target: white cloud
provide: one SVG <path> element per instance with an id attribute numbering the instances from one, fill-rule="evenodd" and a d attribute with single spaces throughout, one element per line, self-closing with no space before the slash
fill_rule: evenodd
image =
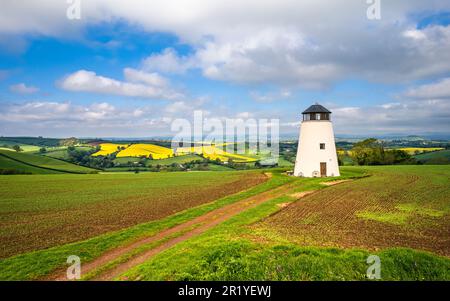
<path id="1" fill-rule="evenodd" d="M 395 102 L 386 102 L 381 104 L 362 107 L 355 106 L 349 107 L 330 106 L 332 113 L 332 119 L 335 124 L 335 128 L 338 133 L 366 135 L 375 134 L 380 135 L 392 133 L 407 134 L 434 133 L 450 133 L 450 77 L 430 84 L 421 85 L 411 88 L 405 92 L 397 95 Z"/>
<path id="2" fill-rule="evenodd" d="M 88 105 L 75 104 L 70 102 L 61 102 L 37 100 L 18 104 L 5 103 L 0 108 L 0 135 L 27 135 L 59 137 L 75 136 L 88 137 L 147 137 L 163 135 L 175 135 L 170 129 L 170 122 L 176 118 L 186 118 L 192 121 L 193 111 L 199 109 L 203 111 L 205 117 L 210 116 L 210 112 L 202 108 L 204 99 L 192 99 L 189 103 L 182 101 L 171 102 L 165 107 L 150 105 L 136 107 L 128 106 L 119 106 L 106 102 L 98 102 Z"/>
<path id="3" fill-rule="evenodd" d="M 123 106 L 118 106 L 105 102 L 99 102 L 89 105 L 80 105 L 69 102 L 35 101 L 18 104 L 6 104 L 0 107 L 0 127 L 2 135 L 43 135 L 52 136 L 147 137 L 159 135 L 174 135 L 170 130 L 170 122 L 176 118 L 186 118 L 191 122 L 193 117 L 193 111 L 198 109 L 203 110 L 205 119 L 216 118 L 223 121 L 227 118 L 280 118 L 280 133 L 297 133 L 300 119 L 300 110 L 280 111 L 276 108 L 259 108 L 253 111 L 207 106 L 208 110 L 204 110 L 203 103 L 197 99 L 189 102 L 179 101 L 172 102 L 164 107 L 150 105 L 137 107 Z M 362 107 L 358 106 L 344 107 L 324 103 L 332 112 L 332 119 L 336 134 L 359 135 L 381 135 L 395 133 L 401 134 L 446 133 L 450 132 L 450 102 L 442 99 L 430 100 L 401 100 L 397 103 L 391 103 Z"/>
<path id="4" fill-rule="evenodd" d="M 393 104 L 389 103 L 377 106 L 359 107 L 340 107 L 330 108 L 332 112 L 332 119 L 334 124 L 335 130 L 338 134 L 349 134 L 368 135 L 375 134 L 380 135 L 394 133 L 405 134 L 436 133 L 446 133 L 450 132 L 450 102 L 443 100 L 435 99 L 433 100 L 416 100 L 414 101 L 404 100 L 400 103 Z"/>
<path id="5" fill-rule="evenodd" d="M 59 84 L 61 88 L 69 91 L 86 92 L 134 97 L 138 97 L 154 99 L 176 99 L 182 97 L 182 94 L 172 91 L 166 87 L 166 81 L 161 77 L 154 73 L 146 73 L 129 68 L 125 70 L 125 77 L 132 82 L 125 82 L 102 76 L 97 75 L 95 72 L 84 70 L 80 70 L 70 74 L 61 80 Z"/>
<path id="6" fill-rule="evenodd" d="M 407 30 L 403 32 L 403 35 L 408 38 L 411 38 L 415 40 L 422 40 L 426 38 L 426 36 L 423 31 L 415 29 L 410 29 L 412 30 Z"/>
<path id="7" fill-rule="evenodd" d="M 379 106 L 382 108 L 385 109 L 393 109 L 398 108 L 402 106 L 402 104 L 398 102 L 394 102 L 390 103 L 386 103 Z"/>
<path id="8" fill-rule="evenodd" d="M 114 106 L 107 103 L 97 103 L 87 106 L 80 106 L 74 105 L 69 102 L 63 102 L 33 101 L 19 105 L 15 105 L 7 107 L 7 110 L 0 115 L 4 121 L 15 122 L 24 122 L 39 121 L 48 122 L 61 121 L 70 123 L 72 121 L 77 121 L 91 122 L 110 118 L 119 113 Z"/>
<path id="9" fill-rule="evenodd" d="M 416 98 L 426 98 L 430 99 L 437 98 L 445 98 L 450 99 L 450 78 L 444 78 L 434 83 L 426 84 L 411 89 L 406 92 L 406 96 Z"/>
<path id="10" fill-rule="evenodd" d="M 10 91 L 20 94 L 31 94 L 35 93 L 39 91 L 39 88 L 31 86 L 27 86 L 27 85 L 23 83 L 18 83 L 20 84 L 11 85 L 10 87 Z"/>
<path id="11" fill-rule="evenodd" d="M 381 21 L 369 21 L 366 17 L 367 4 L 360 0 L 315 1 L 279 0 L 215 1 L 152 0 L 152 6 L 145 0 L 98 0 L 82 1 L 82 19 L 78 21 L 67 20 L 65 13 L 68 5 L 65 1 L 53 0 L 29 1 L 3 0 L 0 12 L 0 38 L 18 36 L 16 45 L 24 45 L 27 39 L 41 35 L 69 39 L 82 39 L 86 27 L 105 22 L 123 21 L 150 32 L 161 32 L 175 34 L 181 44 L 188 44 L 191 54 L 179 55 L 171 47 L 142 60 L 141 70 L 126 68 L 123 80 L 98 75 L 93 71 L 80 70 L 61 80 L 61 87 L 70 90 L 136 97 L 172 99 L 176 101 L 163 108 L 152 111 L 167 115 L 188 112 L 195 106 L 170 88 L 168 80 L 159 74 L 182 74 L 197 68 L 206 78 L 251 85 L 251 91 L 258 91 L 260 87 L 293 90 L 297 87 L 323 88 L 345 79 L 358 79 L 392 84 L 420 80 L 440 80 L 408 90 L 397 99 L 367 107 L 337 107 L 334 116 L 340 132 L 389 131 L 418 131 L 436 129 L 448 130 L 449 119 L 448 97 L 448 77 L 450 73 L 450 26 L 432 25 L 418 29 L 414 17 L 450 10 L 450 2 L 438 0 L 385 1 L 382 5 Z M 99 120 L 111 115 L 111 108 L 93 108 L 89 107 L 79 108 L 81 116 Z M 141 108 L 134 108 L 127 118 L 142 120 L 142 124 L 157 126 L 158 116 L 146 119 L 150 112 Z M 276 92 L 253 92 L 251 96 L 264 102 L 290 95 Z M 298 112 L 276 112 L 287 120 L 286 124 L 297 124 Z M 225 109 L 213 106 L 212 115 L 235 116 L 234 108 Z M 58 105 L 30 104 L 34 111 L 40 107 L 55 111 Z M 278 108 L 271 106 L 273 111 L 259 112 L 269 118 Z M 119 41 L 112 46 L 121 47 Z M 121 124 L 131 124 L 124 119 Z M 8 43 L 1 43 L 0 49 Z M 25 116 L 31 112 L 22 112 Z"/>
<path id="12" fill-rule="evenodd" d="M 212 79 L 230 81 L 240 83 L 274 83 L 282 85 L 296 85 L 309 88 L 318 88 L 338 78 L 339 67 L 333 63 L 316 61 L 308 59 L 308 53 L 315 51 L 315 46 L 306 42 L 302 34 L 295 30 L 287 28 L 280 27 L 278 28 L 264 28 L 238 40 L 221 42 L 209 42 L 196 52 L 196 60 L 203 71 L 204 76 Z"/>
<path id="13" fill-rule="evenodd" d="M 153 54 L 143 60 L 143 68 L 150 70 L 155 71 L 166 73 L 181 74 L 185 72 L 190 68 L 194 68 L 195 64 L 192 58 L 178 56 L 176 52 L 171 48 L 166 48 L 162 53 L 158 54 Z"/>
<path id="14" fill-rule="evenodd" d="M 166 50 L 145 60 L 144 65 L 149 70 L 167 73 L 182 73 L 191 68 L 199 68 L 207 78 L 242 83 L 270 83 L 315 88 L 321 88 L 343 79 L 356 77 L 376 82 L 400 82 L 439 76 L 450 72 L 450 27 L 433 25 L 419 30 L 411 16 L 450 10 L 450 2 L 437 0 L 384 1 L 382 6 L 381 21 L 371 21 L 366 18 L 367 3 L 359 0 L 317 1 L 278 0 L 212 1 L 153 0 L 150 6 L 146 0 L 97 0 L 83 1 L 81 21 L 75 22 L 67 19 L 65 14 L 68 4 L 57 0 L 27 1 L 3 0 L 0 15 L 0 33 L 17 35 L 29 33 L 79 39 L 82 35 L 84 27 L 103 22 L 122 20 L 141 27 L 149 32 L 167 32 L 176 35 L 182 43 L 188 43 L 193 49 L 192 55 L 185 57 L 177 56 L 173 50 Z"/>
<path id="15" fill-rule="evenodd" d="M 188 104 L 183 101 L 179 101 L 169 104 L 164 108 L 165 112 L 172 114 L 176 113 L 181 114 L 179 113 L 191 112 L 192 108 L 193 109 L 191 105 Z"/>
<path id="16" fill-rule="evenodd" d="M 154 54 L 144 60 L 145 69 L 167 73 L 183 73 L 190 69 L 200 69 L 205 77 L 216 80 L 229 81 L 243 84 L 262 83 L 317 89 L 321 89 L 346 78 L 358 78 L 380 83 L 396 83 L 438 76 L 450 71 L 450 26 L 431 26 L 420 30 L 407 27 L 381 27 L 375 31 L 340 32 L 330 36 L 319 31 L 314 36 L 303 33 L 301 29 L 294 27 L 267 27 L 255 28 L 247 34 L 238 32 L 235 37 L 218 37 L 199 44 L 193 54 L 181 57 L 172 49 L 166 49 L 160 54 Z"/>
<path id="17" fill-rule="evenodd" d="M 163 77 L 156 73 L 147 73 L 140 70 L 138 70 L 130 68 L 125 68 L 124 70 L 124 74 L 125 78 L 128 82 L 139 83 L 147 84 L 148 85 L 158 87 L 165 87 L 168 85 L 167 80 Z"/>
<path id="18" fill-rule="evenodd" d="M 169 133 L 167 124 L 163 119 L 163 112 L 155 107 L 149 106 L 136 108 L 122 107 L 117 107 L 109 103 L 105 102 L 94 103 L 89 105 L 79 105 L 68 102 L 36 101 L 32 101 L 21 104 L 6 104 L 0 107 L 0 126 L 2 134 L 15 135 L 45 135 L 53 137 L 82 136 L 86 137 L 101 136 L 117 137 L 122 135 L 125 136 L 143 137 L 155 135 L 161 132 L 160 129 L 165 129 L 167 134 Z"/>

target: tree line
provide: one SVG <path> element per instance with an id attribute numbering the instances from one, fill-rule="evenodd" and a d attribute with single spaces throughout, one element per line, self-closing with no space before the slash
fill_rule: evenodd
<path id="1" fill-rule="evenodd" d="M 404 164 L 418 164 L 417 160 L 405 151 L 396 149 L 385 149 L 385 148 L 382 142 L 374 138 L 371 138 L 355 143 L 352 148 L 350 154 L 351 159 L 358 165 L 381 165 Z"/>

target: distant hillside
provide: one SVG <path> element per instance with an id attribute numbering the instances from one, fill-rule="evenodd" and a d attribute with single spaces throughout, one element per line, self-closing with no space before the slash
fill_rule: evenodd
<path id="1" fill-rule="evenodd" d="M 33 173 L 41 174 L 56 173 L 89 173 L 94 172 L 97 170 L 86 167 L 73 164 L 60 160 L 49 157 L 17 152 L 12 151 L 0 150 L 0 170 L 6 170 L 10 169 Z"/>
<path id="2" fill-rule="evenodd" d="M 450 150 L 443 150 L 439 151 L 431 152 L 421 154 L 414 156 L 417 160 L 425 164 L 450 164 Z"/>
<path id="3" fill-rule="evenodd" d="M 3 145 L 25 145 L 46 146 L 59 146 L 60 140 L 62 139 L 54 138 L 32 137 L 0 137 L 0 146 Z"/>
<path id="4" fill-rule="evenodd" d="M 26 164 L 12 159 L 1 154 L 0 155 L 0 174 L 59 174 L 64 173 L 58 171 L 47 169 L 37 167 Z"/>

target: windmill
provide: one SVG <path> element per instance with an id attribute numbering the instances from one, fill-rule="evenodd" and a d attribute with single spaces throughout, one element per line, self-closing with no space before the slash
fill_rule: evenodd
<path id="1" fill-rule="evenodd" d="M 301 125 L 294 172 L 294 176 L 314 177 L 340 176 L 335 143 L 333 128 L 330 118 L 331 112 L 321 105 L 317 103 L 308 108 L 302 113 L 303 119 Z"/>

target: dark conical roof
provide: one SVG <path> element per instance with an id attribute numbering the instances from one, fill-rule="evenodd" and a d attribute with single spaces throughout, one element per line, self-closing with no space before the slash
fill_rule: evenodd
<path id="1" fill-rule="evenodd" d="M 317 113 L 331 113 L 330 111 L 321 105 L 317 103 L 313 105 L 312 105 L 303 112 L 302 113 L 302 114 Z"/>

